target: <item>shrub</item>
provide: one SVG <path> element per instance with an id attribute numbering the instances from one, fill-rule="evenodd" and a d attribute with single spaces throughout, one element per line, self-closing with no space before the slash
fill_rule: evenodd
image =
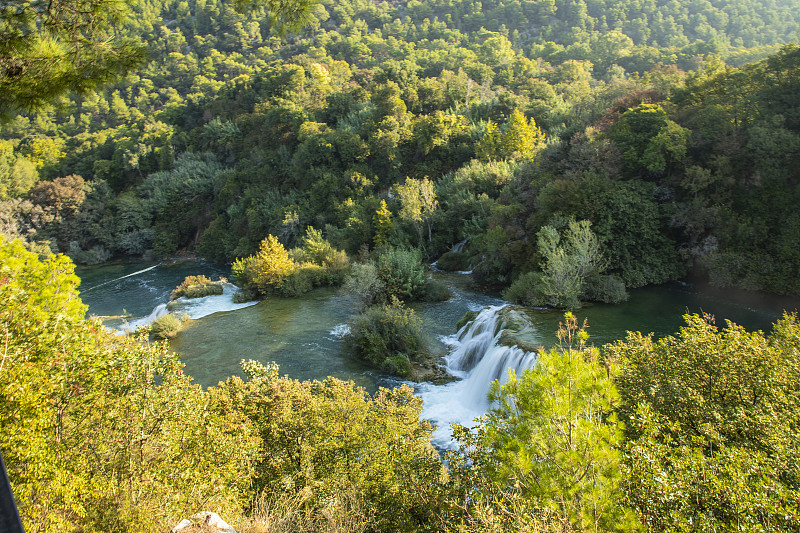
<path id="1" fill-rule="evenodd" d="M 243 289 L 256 292 L 261 295 L 266 295 L 280 288 L 284 282 L 297 268 L 296 263 L 290 258 L 288 253 L 276 237 L 270 235 L 261 242 L 259 250 L 255 255 L 237 260 L 232 264 L 232 272 L 237 282 Z"/>
<path id="2" fill-rule="evenodd" d="M 538 272 L 528 272 L 517 278 L 502 294 L 505 299 L 513 303 L 529 306 L 538 306 L 545 305 L 545 301 L 544 296 L 541 292 L 541 285 L 542 273 Z"/>
<path id="3" fill-rule="evenodd" d="M 91 265 L 101 264 L 107 261 L 112 257 L 112 253 L 101 245 L 96 245 L 88 250 L 82 250 L 78 242 L 72 240 L 69 244 L 69 249 L 68 254 L 73 261 L 80 264 Z"/>
<path id="4" fill-rule="evenodd" d="M 363 263 L 357 263 L 352 266 L 349 274 L 345 279 L 343 286 L 344 291 L 355 296 L 359 301 L 362 308 L 369 307 L 385 297 L 386 291 L 386 286 L 382 279 L 379 277 L 376 265 L 372 262 Z"/>
<path id="5" fill-rule="evenodd" d="M 401 359 L 418 361 L 423 354 L 423 343 L 419 319 L 412 309 L 407 308 L 394 297 L 390 304 L 370 307 L 364 312 L 354 318 L 350 325 L 350 333 L 344 337 L 344 349 L 354 356 L 388 372 L 406 377 L 410 371 L 410 365 L 402 364 Z"/>
<path id="6" fill-rule="evenodd" d="M 441 270 L 450 272 L 455 271 L 465 271 L 471 269 L 470 265 L 469 256 L 462 252 L 458 252 L 448 251 L 441 256 L 436 263 L 436 267 Z"/>
<path id="7" fill-rule="evenodd" d="M 381 388 L 373 396 L 352 383 L 330 378 L 320 381 L 299 381 L 279 376 L 277 365 L 267 367 L 253 361 L 246 363 L 247 382 L 235 376 L 208 392 L 217 398 L 220 412 L 245 413 L 261 437 L 262 449 L 253 480 L 255 510 L 265 507 L 274 511 L 289 504 L 294 510 L 280 526 L 268 531 L 425 531 L 434 529 L 443 470 L 439 456 L 430 445 L 431 425 L 420 419 L 421 401 L 407 385 L 390 390 Z M 341 519 L 347 509 L 353 511 L 346 524 L 337 528 L 332 522 Z M 307 529 L 291 528 L 304 518 L 310 522 Z"/>
<path id="8" fill-rule="evenodd" d="M 291 257 L 298 263 L 315 265 L 322 268 L 321 275 L 314 282 L 314 286 L 327 285 L 341 285 L 349 268 L 349 258 L 344 251 L 334 249 L 332 245 L 322 237 L 321 231 L 309 226 L 303 239 L 301 247 L 291 250 Z"/>
<path id="9" fill-rule="evenodd" d="M 440 282 L 431 278 L 425 279 L 425 281 L 420 291 L 419 298 L 420 301 L 429 302 L 439 302 L 448 300 L 452 295 L 447 286 Z"/>
<path id="10" fill-rule="evenodd" d="M 290 275 L 286 278 L 281 286 L 276 292 L 280 295 L 286 297 L 297 297 L 310 291 L 315 287 L 327 284 L 327 275 L 325 269 L 321 266 L 310 263 L 303 263 Z"/>
<path id="11" fill-rule="evenodd" d="M 179 318 L 172 313 L 168 313 L 156 319 L 151 326 L 151 333 L 155 339 L 162 340 L 173 338 L 179 332 L 182 325 L 186 319 Z"/>
<path id="12" fill-rule="evenodd" d="M 203 275 L 196 276 L 187 276 L 182 283 L 173 290 L 170 295 L 170 300 L 174 300 L 181 297 L 192 298 L 198 298 L 213 295 L 219 295 L 223 294 L 223 285 L 224 279 L 215 282 Z"/>
<path id="13" fill-rule="evenodd" d="M 183 373 L 180 359 L 162 343 L 146 343 L 146 339 L 109 336 L 97 321 L 87 319 L 76 289 L 79 281 L 73 274 L 73 265 L 62 255 L 41 261 L 18 242 L 5 244 L 0 237 L 0 329 L 6 332 L 0 390 L 0 444 L 25 531 L 106 531 L 118 533 L 168 530 L 187 509 L 212 508 L 224 516 L 236 516 L 250 499 L 252 470 L 259 444 L 249 420 L 237 412 L 209 408 L 209 394 Z"/>
<path id="14" fill-rule="evenodd" d="M 588 300 L 614 304 L 623 302 L 627 300 L 629 296 L 624 283 L 618 276 L 612 275 L 601 275 L 599 276 L 594 276 L 587 281 L 584 288 L 584 297 Z"/>
<path id="15" fill-rule="evenodd" d="M 420 298 L 422 288 L 427 278 L 425 267 L 422 263 L 422 253 L 418 250 L 392 249 L 387 250 L 379 255 L 376 263 L 378 274 L 386 287 L 387 300 L 393 296 L 404 301 L 412 301 Z"/>

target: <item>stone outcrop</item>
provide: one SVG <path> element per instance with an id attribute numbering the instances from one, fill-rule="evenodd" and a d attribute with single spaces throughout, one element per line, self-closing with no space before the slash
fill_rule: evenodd
<path id="1" fill-rule="evenodd" d="M 217 513 L 206 511 L 202 511 L 191 516 L 187 519 L 184 519 L 171 530 L 171 533 L 191 533 L 199 531 L 207 533 L 236 533 L 235 529 L 224 521 Z"/>

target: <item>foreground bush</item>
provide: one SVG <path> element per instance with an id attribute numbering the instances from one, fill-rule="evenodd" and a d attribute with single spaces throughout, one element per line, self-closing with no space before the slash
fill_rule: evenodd
<path id="1" fill-rule="evenodd" d="M 473 530 L 512 531 L 557 531 L 566 532 L 636 530 L 636 525 L 631 513 L 621 505 L 623 494 L 619 484 L 621 455 L 622 427 L 612 410 L 620 397 L 613 382 L 614 368 L 602 365 L 598 350 L 587 345 L 586 325 L 580 326 L 575 316 L 568 312 L 557 333 L 562 349 L 540 350 L 537 366 L 517 375 L 512 372 L 505 386 L 494 381 L 490 394 L 493 406 L 473 431 L 458 427 L 455 433 L 461 445 L 460 453 L 450 453 L 449 459 L 454 471 L 453 483 L 458 509 L 466 515 L 460 518 Z"/>
<path id="2" fill-rule="evenodd" d="M 260 459 L 253 482 L 257 495 L 256 510 L 279 512 L 289 506 L 294 512 L 290 522 L 316 526 L 321 530 L 336 531 L 323 518 L 329 515 L 350 524 L 348 531 L 419 531 L 434 519 L 441 497 L 443 468 L 437 453 L 430 445 L 431 425 L 420 419 L 421 401 L 405 386 L 391 390 L 381 389 L 372 397 L 352 383 L 330 378 L 320 381 L 298 381 L 279 376 L 277 366 L 252 362 L 242 363 L 249 380 L 232 377 L 210 392 L 224 411 L 245 413 L 255 426 L 262 440 Z M 344 517 L 344 509 L 353 514 Z"/>
<path id="3" fill-rule="evenodd" d="M 796 315 L 786 315 L 774 325 L 772 333 L 748 332 L 732 323 L 718 330 L 711 317 L 688 316 L 679 334 L 655 341 L 649 336 L 629 332 L 627 339 L 605 347 L 609 358 L 618 360 L 622 369 L 618 382 L 621 398 L 619 410 L 626 425 L 627 438 L 624 483 L 628 501 L 651 531 L 797 531 L 800 527 L 800 514 L 797 503 L 800 493 L 800 329 Z"/>
<path id="4" fill-rule="evenodd" d="M 214 410 L 206 393 L 182 373 L 180 360 L 162 344 L 148 345 L 144 339 L 111 336 L 96 322 L 88 320 L 76 289 L 78 283 L 69 260 L 61 256 L 41 261 L 16 241 L 8 244 L 0 240 L 0 331 L 4 332 L 0 385 L 0 444 L 25 528 L 29 531 L 163 531 L 188 514 L 201 508 L 236 515 L 250 496 L 250 479 L 257 442 L 246 419 L 235 412 Z"/>

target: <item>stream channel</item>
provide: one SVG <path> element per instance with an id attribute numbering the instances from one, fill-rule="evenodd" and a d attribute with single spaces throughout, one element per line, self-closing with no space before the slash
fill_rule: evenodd
<path id="1" fill-rule="evenodd" d="M 269 298 L 260 302 L 233 304 L 233 285 L 221 295 L 191 300 L 180 299 L 172 311 L 192 317 L 170 345 L 181 357 L 187 373 L 203 386 L 211 386 L 232 375 L 243 376 L 239 362 L 245 358 L 263 362 L 276 361 L 282 374 L 298 379 L 323 379 L 329 376 L 352 381 L 370 391 L 403 383 L 342 354 L 341 337 L 347 330 L 346 322 L 358 311 L 352 298 L 333 288 L 318 289 L 297 299 Z M 444 357 L 450 373 L 463 379 L 445 385 L 411 384 L 424 401 L 423 416 L 438 425 L 433 443 L 445 447 L 450 440 L 449 425 L 456 422 L 466 425 L 489 408 L 486 397 L 492 379 L 505 377 L 509 368 L 520 370 L 535 364 L 535 355 L 495 344 L 497 312 L 505 303 L 499 296 L 479 293 L 470 288 L 469 275 L 434 272 L 434 276 L 449 287 L 454 297 L 444 302 L 411 305 L 421 318 L 430 350 Z M 618 305 L 591 304 L 575 312 L 581 322 L 588 317 L 590 342 L 598 346 L 624 338 L 627 330 L 653 332 L 656 337 L 674 334 L 683 323 L 682 314 L 704 312 L 714 315 L 719 326 L 726 318 L 751 330 L 769 330 L 785 309 L 793 311 L 800 307 L 800 301 L 745 292 L 696 287 L 678 282 L 630 291 L 630 300 Z M 80 293 L 89 315 L 117 317 L 105 320 L 106 326 L 119 332 L 149 323 L 166 310 L 169 294 L 186 276 L 203 274 L 214 279 L 229 275 L 229 268 L 196 260 L 158 263 L 120 262 L 75 269 L 81 280 Z M 532 326 L 527 337 L 530 343 L 549 347 L 556 343 L 555 333 L 563 312 L 537 309 L 530 314 Z M 467 311 L 482 311 L 473 321 L 457 333 L 456 324 Z"/>

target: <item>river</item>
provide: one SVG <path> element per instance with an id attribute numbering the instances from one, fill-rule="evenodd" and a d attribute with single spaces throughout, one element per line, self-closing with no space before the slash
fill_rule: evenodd
<path id="1" fill-rule="evenodd" d="M 284 375 L 298 379 L 322 379 L 329 376 L 350 380 L 372 392 L 380 386 L 396 386 L 402 381 L 374 370 L 342 354 L 341 339 L 348 320 L 356 311 L 356 304 L 349 296 L 330 288 L 316 290 L 297 299 L 270 298 L 257 303 L 233 304 L 231 288 L 223 295 L 182 303 L 178 312 L 186 312 L 193 318 L 171 343 L 171 348 L 181 355 L 187 373 L 203 386 L 211 386 L 232 375 L 242 375 L 239 360 L 276 361 Z M 616 305 L 591 304 L 575 312 L 580 320 L 588 319 L 591 343 L 600 345 L 623 338 L 628 330 L 652 332 L 658 337 L 675 333 L 683 323 L 682 314 L 703 312 L 714 315 L 720 326 L 728 319 L 751 330 L 768 330 L 784 309 L 795 310 L 800 306 L 799 300 L 772 297 L 739 291 L 702 288 L 680 283 L 632 290 L 629 301 Z M 91 314 L 99 316 L 130 315 L 126 327 L 150 321 L 165 307 L 171 290 L 188 275 L 201 274 L 217 279 L 230 273 L 225 267 L 200 261 L 179 261 L 164 263 L 113 263 L 99 266 L 78 268 L 76 272 L 82 280 L 81 295 Z M 422 319 L 430 350 L 444 355 L 458 351 L 455 323 L 467 312 L 505 304 L 499 296 L 479 293 L 469 287 L 469 275 L 434 273 L 454 294 L 449 301 L 437 303 L 419 303 L 412 306 Z M 463 372 L 464 381 L 441 386 L 426 384 L 416 385 L 417 393 L 426 401 L 423 415 L 439 425 L 435 442 L 445 446 L 449 438 L 448 425 L 454 422 L 467 423 L 487 409 L 485 397 L 489 384 L 468 379 L 470 372 Z M 550 310 L 537 310 L 533 316 L 536 341 L 546 347 L 555 344 L 555 331 L 564 313 Z M 125 329 L 126 323 L 119 318 L 106 321 L 109 328 Z"/>

